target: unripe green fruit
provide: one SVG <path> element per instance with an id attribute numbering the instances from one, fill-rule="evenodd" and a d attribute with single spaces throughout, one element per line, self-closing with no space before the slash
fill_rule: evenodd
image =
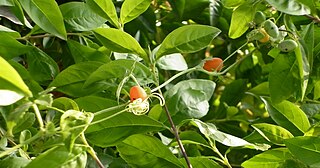
<path id="1" fill-rule="evenodd" d="M 271 37 L 276 38 L 279 36 L 279 32 L 278 27 L 270 20 L 266 20 L 268 21 L 265 21 L 263 26 L 266 31 Z"/>
<path id="2" fill-rule="evenodd" d="M 258 11 L 255 13 L 254 20 L 253 21 L 258 25 L 262 23 L 266 20 L 266 17 L 264 13 L 260 11 Z"/>
<path id="3" fill-rule="evenodd" d="M 260 39 L 264 38 L 265 35 L 258 29 L 255 29 L 250 32 L 246 34 L 246 39 L 247 37 L 248 41 L 260 40 Z"/>
<path id="4" fill-rule="evenodd" d="M 289 52 L 293 51 L 296 47 L 298 47 L 297 41 L 296 43 L 295 41 L 291 39 L 286 39 L 288 40 L 283 40 L 282 42 L 278 44 L 278 48 L 283 52 Z"/>

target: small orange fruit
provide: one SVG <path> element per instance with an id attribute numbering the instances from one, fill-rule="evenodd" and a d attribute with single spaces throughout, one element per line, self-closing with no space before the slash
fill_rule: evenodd
<path id="1" fill-rule="evenodd" d="M 217 57 L 213 57 L 212 59 L 208 60 L 207 59 L 203 66 L 203 70 L 204 69 L 211 72 L 216 71 L 220 71 L 222 69 L 223 65 L 223 61 L 222 59 Z"/>
<path id="2" fill-rule="evenodd" d="M 270 37 L 268 33 L 267 33 L 263 27 L 262 29 L 261 27 L 260 32 L 263 33 L 264 37 L 259 40 L 261 43 L 265 43 L 269 41 Z"/>
<path id="3" fill-rule="evenodd" d="M 137 85 L 132 87 L 131 86 L 130 93 L 130 98 L 131 102 L 139 98 L 142 98 L 140 99 L 145 100 L 148 96 L 144 89 L 141 87 Z"/>

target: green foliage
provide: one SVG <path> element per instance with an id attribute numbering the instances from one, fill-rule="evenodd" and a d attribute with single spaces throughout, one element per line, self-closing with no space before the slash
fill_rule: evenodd
<path id="1" fill-rule="evenodd" d="M 16 168 L 59 167 L 121 168 L 134 167 L 220 168 L 224 167 L 265 168 L 312 168 L 319 167 L 320 141 L 320 52 L 319 3 L 311 0 L 264 0 L 223 0 L 219 1 L 203 0 L 58 0 L 0 0 L 1 15 L 0 30 L 0 167 Z M 223 60 L 221 71 L 208 71 L 203 68 L 205 61 L 217 57 Z M 147 98 L 141 99 L 130 89 L 139 86 L 146 92 Z"/>

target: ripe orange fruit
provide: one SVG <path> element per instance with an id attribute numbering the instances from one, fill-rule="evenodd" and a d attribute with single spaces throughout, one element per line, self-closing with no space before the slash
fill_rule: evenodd
<path id="1" fill-rule="evenodd" d="M 140 99 L 144 100 L 148 97 L 147 94 L 143 88 L 137 85 L 132 87 L 131 86 L 130 93 L 130 98 L 131 102 L 139 98 L 142 98 Z"/>
<path id="2" fill-rule="evenodd" d="M 213 57 L 212 59 L 208 60 L 207 59 L 203 66 L 203 70 L 204 69 L 211 72 L 216 71 L 220 71 L 222 69 L 223 65 L 223 61 L 222 59 L 217 57 Z"/>
<path id="3" fill-rule="evenodd" d="M 269 41 L 270 37 L 268 33 L 267 33 L 263 27 L 262 29 L 261 27 L 260 32 L 263 33 L 264 37 L 259 40 L 261 43 L 264 43 Z"/>

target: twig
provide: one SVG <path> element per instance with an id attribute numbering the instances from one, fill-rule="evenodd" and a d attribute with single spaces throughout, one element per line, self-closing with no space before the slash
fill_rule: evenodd
<path id="1" fill-rule="evenodd" d="M 316 17 L 309 15 L 303 15 L 317 23 L 320 23 L 320 19 Z"/>
<path id="2" fill-rule="evenodd" d="M 181 140 L 179 136 L 179 134 L 174 124 L 168 109 L 166 104 L 165 103 L 164 108 L 166 113 L 170 124 L 175 137 L 181 151 L 181 152 L 183 155 L 187 164 L 188 168 L 192 168 L 192 166 L 185 150 Z"/>

